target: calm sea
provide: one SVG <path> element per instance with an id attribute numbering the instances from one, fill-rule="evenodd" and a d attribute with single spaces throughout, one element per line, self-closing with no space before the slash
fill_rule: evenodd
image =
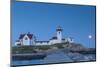
<path id="1" fill-rule="evenodd" d="M 33 60 L 35 59 L 31 60 L 17 61 L 12 60 L 12 63 L 10 64 L 15 65 L 27 65 L 34 64 L 32 65 L 38 64 L 42 64 L 55 63 L 60 63 L 67 62 L 65 63 L 70 62 L 74 62 L 79 61 L 77 62 L 82 61 L 95 61 L 96 59 L 96 55 L 94 54 L 84 54 L 86 55 L 80 54 L 74 54 L 70 53 L 66 54 L 62 52 L 58 52 L 60 53 L 54 53 L 49 55 L 43 59 L 41 60 Z"/>

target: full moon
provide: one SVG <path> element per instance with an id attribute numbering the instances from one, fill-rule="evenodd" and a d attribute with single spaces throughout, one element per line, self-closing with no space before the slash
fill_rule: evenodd
<path id="1" fill-rule="evenodd" d="M 91 39 L 92 37 L 92 35 L 89 35 L 88 38 Z"/>

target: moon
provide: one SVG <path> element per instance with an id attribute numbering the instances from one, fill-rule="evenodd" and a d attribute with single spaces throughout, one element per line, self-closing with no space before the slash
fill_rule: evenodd
<path id="1" fill-rule="evenodd" d="M 91 39 L 92 37 L 92 35 L 89 35 L 88 38 Z"/>

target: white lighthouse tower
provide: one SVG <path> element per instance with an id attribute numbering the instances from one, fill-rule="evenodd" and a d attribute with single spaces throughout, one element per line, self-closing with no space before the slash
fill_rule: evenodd
<path id="1" fill-rule="evenodd" d="M 61 43 L 62 41 L 62 32 L 63 30 L 59 25 L 56 30 L 58 43 Z"/>

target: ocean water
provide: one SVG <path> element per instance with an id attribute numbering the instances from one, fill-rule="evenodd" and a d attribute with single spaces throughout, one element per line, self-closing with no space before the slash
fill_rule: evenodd
<path id="1" fill-rule="evenodd" d="M 32 65 L 33 64 L 34 65 L 39 64 L 43 64 L 56 63 L 61 63 L 65 62 L 63 63 L 67 62 L 65 63 L 70 62 L 75 62 L 88 61 L 95 61 L 96 59 L 96 55 L 94 54 L 85 54 L 73 53 L 69 53 L 65 54 L 64 52 L 55 52 L 51 54 L 50 54 L 46 57 L 44 59 L 38 60 L 33 60 L 35 59 L 31 60 L 17 61 L 12 60 L 12 63 L 10 64 L 15 65 Z"/>

